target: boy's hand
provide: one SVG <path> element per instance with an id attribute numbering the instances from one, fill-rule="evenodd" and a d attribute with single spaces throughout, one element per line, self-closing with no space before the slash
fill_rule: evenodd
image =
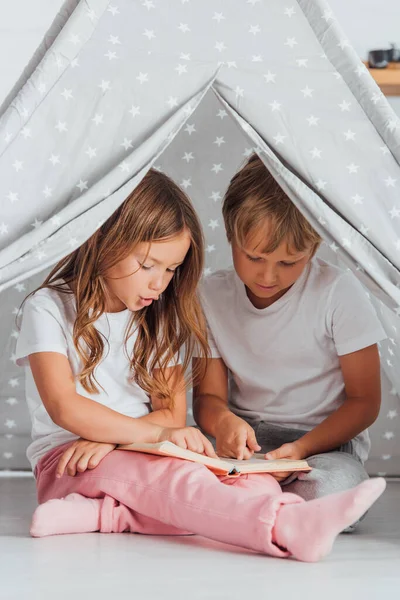
<path id="1" fill-rule="evenodd" d="M 301 448 L 300 445 L 295 442 L 284 444 L 277 449 L 266 454 L 265 457 L 268 460 L 286 459 L 295 460 L 300 460 L 305 458 L 304 453 Z M 276 472 L 271 474 L 278 482 L 282 481 L 290 476 L 292 472 L 284 471 L 282 472 Z"/>
<path id="2" fill-rule="evenodd" d="M 78 439 L 68 447 L 59 460 L 56 472 L 56 478 L 60 478 L 66 470 L 68 475 L 75 476 L 77 472 L 82 473 L 88 469 L 94 469 L 106 455 L 115 449 L 116 444 L 94 442 L 83 439 Z"/>
<path id="3" fill-rule="evenodd" d="M 219 421 L 216 431 L 216 440 L 217 454 L 220 456 L 230 457 L 240 460 L 247 460 L 257 451 L 262 450 L 257 441 L 253 428 L 244 420 L 228 411 Z"/>
<path id="4" fill-rule="evenodd" d="M 169 441 L 182 448 L 190 450 L 199 454 L 204 454 L 213 458 L 218 458 L 210 441 L 197 429 L 193 427 L 175 428 L 166 427 L 168 428 L 162 428 L 158 441 Z"/>

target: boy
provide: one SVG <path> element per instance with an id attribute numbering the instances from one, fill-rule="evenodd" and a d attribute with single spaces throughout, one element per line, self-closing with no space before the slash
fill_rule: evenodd
<path id="1" fill-rule="evenodd" d="M 212 353 L 205 376 L 193 395 L 195 420 L 204 432 L 216 438 L 217 454 L 245 459 L 261 449 L 270 458 L 308 459 L 313 471 L 297 475 L 279 474 L 277 478 L 288 492 L 293 492 L 308 500 L 352 487 L 369 477 L 362 464 L 367 458 L 370 445 L 367 429 L 377 418 L 380 406 L 380 364 L 377 345 L 386 335 L 363 289 L 354 276 L 315 257 L 321 239 L 276 182 L 258 157 L 254 155 L 232 179 L 224 200 L 223 213 L 228 240 L 231 244 L 234 269 L 216 272 L 204 281 L 200 294 L 209 327 L 209 341 Z"/>

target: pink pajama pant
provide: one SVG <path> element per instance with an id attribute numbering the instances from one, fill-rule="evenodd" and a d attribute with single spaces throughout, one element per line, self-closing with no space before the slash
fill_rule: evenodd
<path id="1" fill-rule="evenodd" d="M 303 502 L 303 498 L 291 493 L 283 493 L 277 481 L 268 474 L 243 475 L 237 478 L 218 477 L 202 465 L 176 459 L 127 451 L 115 450 L 108 454 L 95 469 L 86 471 L 73 477 L 65 474 L 59 480 L 54 476 L 59 458 L 70 444 L 65 444 L 48 452 L 38 463 L 35 473 L 37 481 L 38 499 L 40 504 L 54 498 L 62 498 L 74 492 L 89 498 L 102 499 L 100 514 L 100 532 L 127 532 L 147 534 L 170 535 L 198 534 L 214 540 L 239 546 L 278 557 L 289 555 L 273 543 L 272 532 L 280 505 Z"/>

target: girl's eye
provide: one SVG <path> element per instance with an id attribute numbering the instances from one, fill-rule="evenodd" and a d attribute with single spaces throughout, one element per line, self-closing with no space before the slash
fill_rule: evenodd
<path id="1" fill-rule="evenodd" d="M 281 265 L 286 267 L 290 267 L 295 265 L 297 263 L 295 262 L 291 263 L 283 262 L 281 260 Z"/>
<path id="2" fill-rule="evenodd" d="M 151 266 L 147 266 L 143 264 L 142 263 L 141 268 L 145 270 L 149 270 L 153 267 Z"/>
<path id="3" fill-rule="evenodd" d="M 176 269 L 167 269 L 168 272 L 174 274 L 176 271 Z"/>

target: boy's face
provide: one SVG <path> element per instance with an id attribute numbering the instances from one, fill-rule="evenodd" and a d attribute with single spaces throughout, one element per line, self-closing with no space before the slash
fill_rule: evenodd
<path id="1" fill-rule="evenodd" d="M 263 240 L 249 239 L 244 248 L 240 246 L 233 240 L 232 244 L 233 263 L 237 274 L 246 287 L 248 297 L 255 307 L 261 309 L 270 305 L 283 296 L 288 289 L 293 285 L 303 272 L 313 253 L 314 248 L 311 247 L 301 252 L 294 251 L 289 253 L 287 243 L 283 242 L 274 252 L 267 254 L 257 251 L 256 248 L 265 246 L 265 235 Z"/>

